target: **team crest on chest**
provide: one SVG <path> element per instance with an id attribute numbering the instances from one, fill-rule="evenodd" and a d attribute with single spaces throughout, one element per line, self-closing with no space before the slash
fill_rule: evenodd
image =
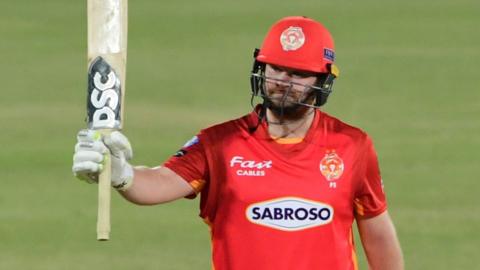
<path id="1" fill-rule="evenodd" d="M 324 158 L 320 161 L 320 170 L 323 176 L 329 181 L 331 181 L 336 180 L 340 178 L 344 171 L 344 163 L 343 161 L 334 150 L 330 150 L 332 151 L 327 151 Z"/>

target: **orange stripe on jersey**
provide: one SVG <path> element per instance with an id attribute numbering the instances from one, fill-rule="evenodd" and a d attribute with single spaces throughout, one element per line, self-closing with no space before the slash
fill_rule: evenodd
<path id="1" fill-rule="evenodd" d="M 364 214 L 364 206 L 363 206 L 358 198 L 357 197 L 354 201 L 355 210 L 356 214 L 360 216 L 364 216 L 365 212 Z"/>
<path id="2" fill-rule="evenodd" d="M 299 143 L 303 141 L 303 138 L 273 138 L 275 141 L 276 142 L 280 144 L 295 144 Z"/>
<path id="3" fill-rule="evenodd" d="M 350 229 L 350 236 L 349 241 L 351 246 L 352 254 L 352 261 L 354 268 L 354 270 L 358 270 L 358 262 L 355 248 L 353 234 L 352 229 Z"/>
<path id="4" fill-rule="evenodd" d="M 195 193 L 197 194 L 201 191 L 204 186 L 206 182 L 207 181 L 200 179 L 196 180 L 194 180 L 190 182 L 189 183 L 194 190 Z"/>
<path id="5" fill-rule="evenodd" d="M 203 221 L 209 226 L 210 236 L 211 236 L 210 239 L 211 254 L 213 255 L 213 250 L 214 250 L 213 243 L 213 235 L 212 228 L 213 224 L 212 223 L 209 219 L 208 217 L 204 218 L 203 217 Z M 211 270 L 215 270 L 215 264 L 214 266 L 213 256 L 212 257 L 211 266 L 212 266 Z"/>

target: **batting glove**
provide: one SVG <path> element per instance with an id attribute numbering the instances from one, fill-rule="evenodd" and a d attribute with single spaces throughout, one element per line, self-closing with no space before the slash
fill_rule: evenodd
<path id="1" fill-rule="evenodd" d="M 72 169 L 73 173 L 76 177 L 89 183 L 93 183 L 98 182 L 98 175 L 103 169 L 106 154 L 110 151 L 111 155 L 111 181 L 114 188 L 121 190 L 125 190 L 133 183 L 133 168 L 128 162 L 132 157 L 132 148 L 127 138 L 120 131 L 115 131 L 107 135 L 102 136 L 97 130 L 81 130 L 77 136 L 77 143 L 75 146 L 75 152 L 73 158 L 73 165 Z"/>

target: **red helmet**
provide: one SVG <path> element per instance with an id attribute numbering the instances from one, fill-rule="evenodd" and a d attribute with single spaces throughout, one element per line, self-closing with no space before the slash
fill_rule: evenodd
<path id="1" fill-rule="evenodd" d="M 301 16 L 284 17 L 274 24 L 268 33 L 256 58 L 257 61 L 270 64 L 319 73 L 332 73 L 338 77 L 338 70 L 333 64 L 335 57 L 335 51 L 333 38 L 327 29 L 320 23 L 312 19 Z"/>

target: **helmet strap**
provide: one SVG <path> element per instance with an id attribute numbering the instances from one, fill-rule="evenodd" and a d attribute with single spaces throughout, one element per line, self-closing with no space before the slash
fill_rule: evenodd
<path id="1" fill-rule="evenodd" d="M 262 86 L 261 86 L 263 83 L 261 79 L 255 76 L 252 75 L 255 74 L 263 73 L 263 72 L 265 68 L 265 64 L 260 62 L 255 59 L 258 55 L 260 50 L 256 48 L 253 53 L 254 61 L 252 68 L 250 79 L 251 86 L 251 90 L 253 95 L 258 95 L 259 91 L 261 91 Z"/>

